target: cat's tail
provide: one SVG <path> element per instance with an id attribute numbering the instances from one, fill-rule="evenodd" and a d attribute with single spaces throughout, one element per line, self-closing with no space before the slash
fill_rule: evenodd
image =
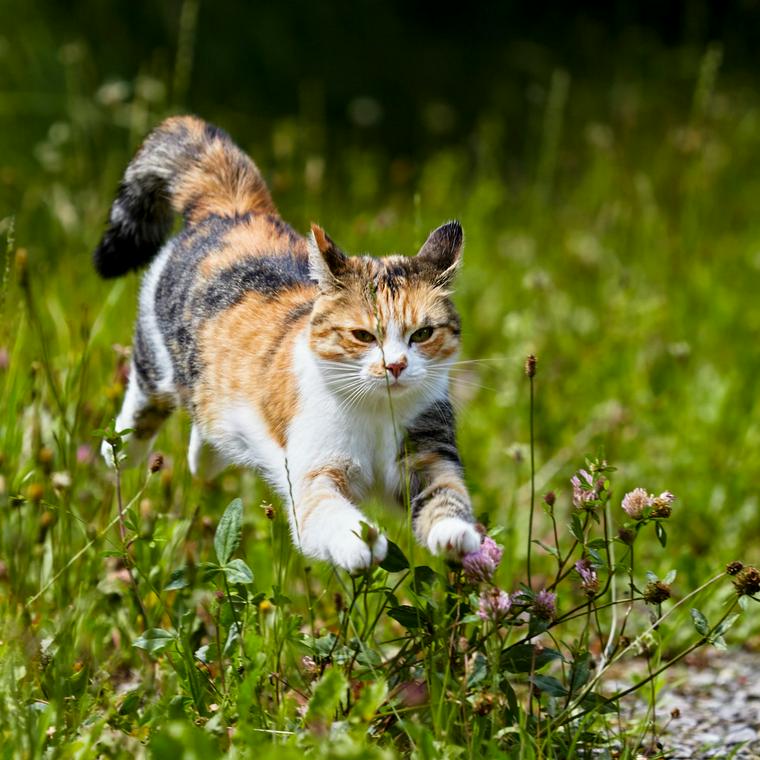
<path id="1" fill-rule="evenodd" d="M 150 261 L 157 253 L 170 231 L 174 214 L 181 214 L 189 225 L 212 215 L 233 216 L 250 212 L 277 213 L 263 178 L 253 161 L 236 146 L 224 131 L 195 117 L 180 116 L 167 119 L 149 135 L 127 168 L 110 211 L 108 226 L 94 254 L 95 269 L 105 278 L 117 277 Z"/>

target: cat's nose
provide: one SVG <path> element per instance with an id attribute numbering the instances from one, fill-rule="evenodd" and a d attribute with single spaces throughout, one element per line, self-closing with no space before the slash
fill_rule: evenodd
<path id="1" fill-rule="evenodd" d="M 406 358 L 402 357 L 401 359 L 395 362 L 386 365 L 386 370 L 390 372 L 394 378 L 398 379 L 403 370 L 406 368 L 408 363 Z"/>

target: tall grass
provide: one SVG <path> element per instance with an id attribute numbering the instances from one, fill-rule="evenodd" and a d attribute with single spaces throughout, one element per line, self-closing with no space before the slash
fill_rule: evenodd
<path id="1" fill-rule="evenodd" d="M 3 756 L 184 754 L 248 753 L 346 755 L 571 757 L 602 743 L 632 755 L 657 720 L 625 727 L 612 699 L 589 665 L 634 652 L 621 641 L 628 635 L 642 657 L 631 676 L 659 683 L 658 669 L 698 641 L 718 640 L 736 595 L 725 579 L 722 591 L 686 598 L 733 559 L 760 561 L 751 538 L 760 528 L 754 479 L 760 460 L 756 392 L 760 223 L 754 205 L 760 150 L 760 103 L 753 93 L 721 85 L 719 49 L 711 48 L 690 81 L 691 103 L 684 106 L 637 81 L 590 94 L 561 71 L 538 87 L 532 163 L 513 169 L 498 112 L 486 113 L 469 143 L 439 148 L 423 160 L 387 162 L 358 144 L 335 150 L 321 138 L 328 126 L 305 114 L 235 138 L 252 151 L 269 176 L 282 213 L 301 229 L 315 216 L 347 250 L 415 250 L 428 230 L 447 218 L 460 217 L 468 238 L 456 299 L 463 314 L 465 355 L 475 363 L 454 377 L 461 446 L 477 513 L 506 551 L 492 582 L 509 593 L 547 588 L 557 579 L 559 617 L 583 604 L 563 622 L 575 650 L 537 638 L 563 655 L 546 664 L 556 682 L 539 680 L 535 662 L 523 673 L 506 653 L 517 641 L 517 617 L 500 627 L 476 618 L 481 588 L 411 545 L 406 517 L 375 505 L 371 512 L 399 549 L 394 568 L 353 580 L 292 551 L 284 509 L 252 473 L 227 472 L 212 485 L 192 481 L 184 461 L 189 421 L 179 414 L 168 423 L 156 445 L 165 455 L 161 471 L 122 473 L 124 538 L 119 533 L 115 480 L 93 453 L 121 400 L 138 278 L 106 285 L 96 279 L 88 262 L 118 178 L 142 134 L 181 101 L 188 85 L 193 3 L 184 12 L 186 37 L 171 85 L 145 70 L 130 81 L 100 81 L 86 45 L 71 42 L 40 62 L 35 84 L 61 82 L 52 100 L 18 92 L 0 95 L 30 119 L 30 130 L 3 143 L 25 149 L 0 155 L 13 192 L 4 196 L 0 392 L 0 570 L 0 740 Z M 613 538 L 623 494 L 639 485 L 678 492 L 665 547 L 638 542 L 635 565 Z M 570 478 L 585 457 L 600 451 L 619 468 L 597 516 L 608 529 L 592 537 L 593 518 L 574 526 Z M 617 602 L 595 618 L 567 549 L 601 539 L 599 572 Z M 678 571 L 655 626 L 628 606 L 640 606 L 649 571 L 664 580 Z M 556 505 L 529 521 L 531 501 L 552 489 Z M 733 627 L 737 643 L 757 634 L 757 617 L 747 616 Z M 238 553 L 220 556 L 216 536 L 240 535 Z M 535 352 L 541 360 L 533 385 L 523 377 L 524 356 Z M 224 523 L 225 508 L 238 496 L 243 509 Z M 513 611 L 530 616 L 529 595 Z"/>

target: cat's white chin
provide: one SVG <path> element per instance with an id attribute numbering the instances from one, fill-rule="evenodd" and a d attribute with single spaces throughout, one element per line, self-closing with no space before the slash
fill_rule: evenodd
<path id="1" fill-rule="evenodd" d="M 480 547 L 481 541 L 481 536 L 472 523 L 457 517 L 448 517 L 440 520 L 434 524 L 429 533 L 427 543 L 429 550 L 436 555 L 444 555 L 457 560 L 466 554 L 477 551 Z"/>

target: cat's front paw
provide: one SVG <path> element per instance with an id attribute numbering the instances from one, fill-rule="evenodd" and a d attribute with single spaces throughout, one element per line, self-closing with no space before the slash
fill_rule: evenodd
<path id="1" fill-rule="evenodd" d="M 381 533 L 376 534 L 371 546 L 361 538 L 361 525 L 354 530 L 346 530 L 336 531 L 329 548 L 330 559 L 333 564 L 347 571 L 352 575 L 361 573 L 381 563 L 387 555 L 388 545 L 386 537 Z"/>
<path id="2" fill-rule="evenodd" d="M 427 540 L 428 549 L 435 555 L 443 554 L 452 559 L 459 560 L 466 554 L 477 551 L 481 543 L 481 536 L 473 524 L 457 517 L 447 517 L 436 522 L 430 530 Z"/>

